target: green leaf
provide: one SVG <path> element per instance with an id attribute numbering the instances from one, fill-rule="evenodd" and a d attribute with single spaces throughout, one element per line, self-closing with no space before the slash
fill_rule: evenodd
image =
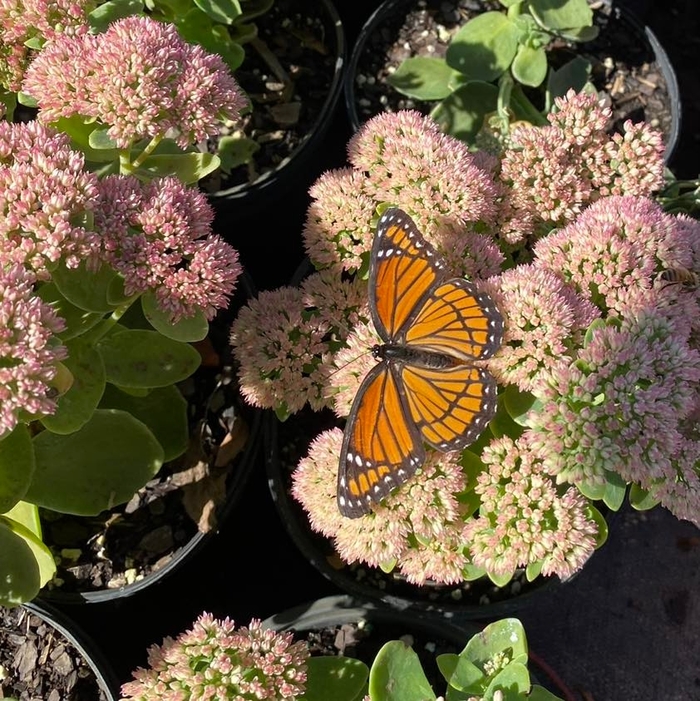
<path id="1" fill-rule="evenodd" d="M 527 581 L 531 582 L 540 576 L 543 565 L 543 561 L 538 561 L 536 562 L 532 562 L 527 565 L 525 573 Z"/>
<path id="2" fill-rule="evenodd" d="M 43 431 L 33 439 L 36 458 L 36 471 L 25 499 L 37 505 L 60 512 L 86 516 L 93 515 L 127 501 L 158 472 L 163 462 L 163 449 L 150 431 L 143 423 L 124 411 L 97 409 L 88 423 L 78 431 L 65 436 Z"/>
<path id="3" fill-rule="evenodd" d="M 58 399 L 56 413 L 41 418 L 41 423 L 51 432 L 65 435 L 78 430 L 89 421 L 98 405 L 105 389 L 106 377 L 104 365 L 100 355 L 92 344 L 84 342 L 81 336 L 66 343 L 69 353 L 68 358 L 63 362 L 73 375 L 73 382 L 68 391 Z"/>
<path id="4" fill-rule="evenodd" d="M 231 24 L 242 15 L 242 11 L 241 6 L 238 0 L 194 0 L 196 5 L 212 19 L 216 22 L 224 24 Z"/>
<path id="5" fill-rule="evenodd" d="M 176 176 L 182 182 L 186 184 L 194 184 L 207 175 L 215 171 L 220 166 L 220 160 L 215 154 L 207 153 L 189 153 L 177 154 L 154 154 L 146 157 L 136 172 L 136 174 L 149 180 L 160 177 Z"/>
<path id="6" fill-rule="evenodd" d="M 515 701 L 524 697 L 530 689 L 530 679 L 527 667 L 523 662 L 513 661 L 500 671 L 493 679 L 487 688 L 484 694 L 484 701 L 491 701 L 497 698 L 495 693 L 498 691 L 502 692 L 501 701 Z"/>
<path id="7" fill-rule="evenodd" d="M 590 78 L 592 66 L 589 61 L 580 56 L 577 56 L 557 70 L 551 70 L 549 74 L 547 83 L 548 105 L 548 112 L 556 97 L 563 97 L 571 89 L 575 90 L 577 93 L 582 91 Z"/>
<path id="8" fill-rule="evenodd" d="M 608 525 L 606 519 L 594 505 L 588 504 L 586 508 L 586 516 L 595 523 L 597 527 L 597 531 L 595 548 L 598 549 L 606 542 L 608 535 Z"/>
<path id="9" fill-rule="evenodd" d="M 74 269 L 69 269 L 61 262 L 52 273 L 52 279 L 59 291 L 67 300 L 80 309 L 90 312 L 99 312 L 103 313 L 113 311 L 115 307 L 108 302 L 108 289 L 113 279 L 117 274 L 111 267 L 104 265 L 97 271 L 88 270 L 84 262 Z"/>
<path id="10" fill-rule="evenodd" d="M 117 149 L 117 145 L 108 134 L 109 127 L 99 127 L 90 132 L 88 139 L 88 143 L 90 147 L 96 150 L 113 150 Z"/>
<path id="11" fill-rule="evenodd" d="M 197 368 L 202 360 L 200 354 L 190 345 L 167 338 L 158 332 L 138 329 L 125 329 L 109 335 L 100 340 L 97 347 L 105 366 L 107 381 L 123 387 L 145 388 L 162 387 L 173 384 L 189 377 Z"/>
<path id="12" fill-rule="evenodd" d="M 371 667 L 369 675 L 369 693 L 372 699 L 384 701 L 434 701 L 436 697 L 424 672 L 417 654 L 412 648 L 401 641 L 396 640 L 387 642 L 379 651 Z"/>
<path id="13" fill-rule="evenodd" d="M 598 483 L 581 481 L 576 483 L 576 486 L 583 495 L 587 498 L 594 501 L 600 501 L 605 493 L 606 487 L 606 483 L 604 482 Z"/>
<path id="14" fill-rule="evenodd" d="M 158 441 L 163 449 L 163 460 L 167 462 L 183 454 L 188 446 L 189 432 L 187 416 L 187 402 L 175 385 L 154 389 L 144 396 L 139 397 L 122 391 L 113 385 L 107 384 L 99 408 L 119 409 L 127 412 L 145 424 Z"/>
<path id="15" fill-rule="evenodd" d="M 451 93 L 450 79 L 456 73 L 442 58 L 426 57 L 419 57 L 406 58 L 392 74 L 387 77 L 387 82 L 399 92 L 413 98 L 427 101 L 443 99 Z"/>
<path id="16" fill-rule="evenodd" d="M 530 392 L 521 391 L 516 385 L 508 384 L 499 399 L 499 404 L 503 404 L 510 417 L 520 426 L 527 426 L 526 417 L 532 408 L 535 402 L 535 398 Z"/>
<path id="17" fill-rule="evenodd" d="M 354 701 L 362 698 L 361 694 L 365 687 L 369 672 L 367 665 L 362 661 L 348 657 L 324 656 L 313 656 L 308 659 L 307 666 L 307 680 L 305 693 L 299 697 L 299 701 Z"/>
<path id="18" fill-rule="evenodd" d="M 5 513 L 16 505 L 25 495 L 30 485 L 35 468 L 35 463 L 30 432 L 25 424 L 18 424 L 12 431 L 0 440 L 0 513 Z"/>
<path id="19" fill-rule="evenodd" d="M 234 136 L 228 135 L 220 138 L 218 143 L 217 154 L 220 158 L 222 171 L 229 173 L 234 168 L 249 163 L 252 157 L 260 148 L 259 144 L 253 140 L 242 136 Z"/>
<path id="20" fill-rule="evenodd" d="M 555 32 L 568 29 L 591 26 L 593 22 L 593 12 L 587 0 L 529 0 L 530 11 L 533 16 L 544 28 Z"/>
<path id="21" fill-rule="evenodd" d="M 242 11 L 243 11 L 241 19 L 248 21 L 264 14 L 270 10 L 274 4 L 274 0 L 242 0 Z"/>
<path id="22" fill-rule="evenodd" d="M 532 87 L 536 87 L 542 84 L 547 74 L 547 58 L 544 48 L 533 48 L 521 45 L 519 47 L 511 67 L 513 77 L 519 82 L 524 85 Z"/>
<path id="23" fill-rule="evenodd" d="M 100 33 L 106 30 L 109 24 L 117 20 L 131 15 L 142 14 L 144 11 L 144 6 L 142 0 L 110 0 L 100 5 L 91 11 L 88 16 L 88 21 L 90 26 Z"/>
<path id="24" fill-rule="evenodd" d="M 192 317 L 184 318 L 173 324 L 169 319 L 169 314 L 161 310 L 156 303 L 156 296 L 152 293 L 146 293 L 141 298 L 142 309 L 145 317 L 154 329 L 168 338 L 185 342 L 193 342 L 201 340 L 206 337 L 209 327 L 208 322 L 202 310 L 197 310 Z"/>
<path id="25" fill-rule="evenodd" d="M 635 509 L 641 511 L 650 509 L 658 505 L 661 501 L 656 497 L 651 495 L 649 491 L 643 489 L 637 484 L 633 483 L 630 487 L 628 498 L 631 506 Z"/>
<path id="26" fill-rule="evenodd" d="M 518 45 L 518 29 L 504 13 L 492 11 L 483 13 L 466 22 L 454 35 L 446 52 L 446 61 L 448 66 L 461 73 L 469 80 L 489 82 L 497 78 L 509 68 L 515 56 Z"/>
<path id="27" fill-rule="evenodd" d="M 503 587 L 507 585 L 512 579 L 515 573 L 515 567 L 512 570 L 506 573 L 500 573 L 498 574 L 490 572 L 487 569 L 487 574 L 489 578 L 496 586 Z"/>
<path id="28" fill-rule="evenodd" d="M 53 555 L 49 549 L 42 541 L 42 533 L 38 507 L 25 501 L 21 501 L 3 515 L 12 523 L 12 528 L 17 535 L 23 538 L 30 548 L 39 567 L 39 584 L 41 588 L 52 579 L 56 572 L 56 566 Z"/>
<path id="29" fill-rule="evenodd" d="M 527 697 L 528 701 L 562 701 L 561 697 L 557 696 L 549 691 L 543 687 L 537 685 L 533 685 L 529 694 Z"/>
<path id="30" fill-rule="evenodd" d="M 472 143 L 482 126 L 485 116 L 497 110 L 498 89 L 495 85 L 477 81 L 472 81 L 455 90 L 452 94 L 443 100 L 432 110 L 431 115 L 440 125 L 445 132 L 467 143 Z"/>
<path id="31" fill-rule="evenodd" d="M 524 629 L 521 622 L 515 618 L 504 618 L 488 625 L 479 633 L 471 638 L 461 654 L 477 666 L 482 669 L 496 657 L 505 652 L 509 659 L 516 661 L 527 660 L 527 643 Z"/>
<path id="32" fill-rule="evenodd" d="M 37 295 L 44 301 L 50 304 L 59 316 L 65 320 L 66 324 L 65 329 L 57 335 L 61 340 L 66 341 L 82 334 L 97 324 L 104 317 L 103 313 L 95 312 L 88 312 L 70 303 L 60 292 L 53 281 L 40 286 L 37 291 Z"/>
<path id="33" fill-rule="evenodd" d="M 446 653 L 437 656 L 436 661 L 437 665 L 450 687 L 468 694 L 481 696 L 486 689 L 488 678 L 484 671 L 467 658 L 465 654 Z"/>
<path id="34" fill-rule="evenodd" d="M 0 516 L 0 605 L 12 607 L 33 599 L 38 593 L 41 587 L 39 566 L 33 551 L 25 537 L 17 531 L 23 527 L 4 516 Z"/>
<path id="35" fill-rule="evenodd" d="M 604 493 L 602 498 L 604 503 L 613 511 L 618 511 L 622 505 L 625 498 L 627 485 L 624 479 L 618 473 L 607 470 L 605 472 L 606 484 Z"/>

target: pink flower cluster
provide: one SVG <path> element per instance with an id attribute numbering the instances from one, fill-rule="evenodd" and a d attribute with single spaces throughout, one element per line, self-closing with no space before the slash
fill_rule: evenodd
<path id="1" fill-rule="evenodd" d="M 51 39 L 62 33 L 71 34 L 77 27 L 85 25 L 88 13 L 96 4 L 95 0 L 0 0 L 0 26 L 2 30 L 0 38 L 0 86 L 11 92 L 19 92 L 30 55 L 30 50 L 26 44 L 31 40 L 40 40 Z"/>
<path id="2" fill-rule="evenodd" d="M 225 307 L 241 272 L 237 251 L 212 232 L 213 211 L 204 194 L 196 189 L 188 187 L 175 178 L 163 178 L 144 183 L 133 177 L 113 175 L 99 181 L 99 194 L 95 217 L 95 228 L 103 233 L 101 257 L 123 276 L 126 295 L 154 292 L 159 307 L 175 322 L 201 311 L 210 320 L 219 308 Z"/>
<path id="3" fill-rule="evenodd" d="M 64 329 L 64 323 L 49 304 L 42 301 L 34 292 L 33 277 L 20 265 L 0 266 L 0 439 L 21 422 L 37 416 L 52 414 L 55 410 L 55 401 L 51 396 L 51 383 L 56 375 L 58 362 L 67 357 L 66 349 L 55 336 Z"/>
<path id="4" fill-rule="evenodd" d="M 139 668 L 133 674 L 134 680 L 123 684 L 121 692 L 125 698 L 140 701 L 224 701 L 228 699 L 251 701 L 294 699 L 304 693 L 307 674 L 308 647 L 302 642 L 293 642 L 293 633 L 279 633 L 264 629 L 259 620 L 253 619 L 248 627 L 236 628 L 234 622 L 227 618 L 220 620 L 204 612 L 195 622 L 191 629 L 179 635 L 176 639 L 166 638 L 161 645 L 154 645 L 149 649 L 148 660 L 149 668 Z"/>
<path id="5" fill-rule="evenodd" d="M 28 67 L 22 89 L 36 100 L 40 108 L 38 120 L 50 124 L 75 115 L 96 120 L 108 127 L 108 135 L 119 148 L 127 149 L 138 139 L 172 137 L 182 149 L 218 132 L 221 118 L 236 120 L 247 101 L 220 56 L 208 53 L 199 46 L 186 43 L 180 36 L 175 26 L 145 17 L 131 16 L 112 23 L 106 31 L 97 35 L 82 31 L 58 36 L 48 43 Z"/>
<path id="6" fill-rule="evenodd" d="M 560 225 L 572 220 L 589 204 L 601 197 L 612 195 L 629 195 L 648 196 L 663 185 L 664 167 L 663 157 L 664 147 L 660 133 L 644 123 L 634 124 L 628 120 L 623 126 L 624 134 L 607 134 L 611 114 L 610 109 L 601 106 L 596 95 L 570 91 L 565 98 L 556 98 L 554 110 L 547 116 L 550 126 L 540 127 L 522 123 L 512 129 L 508 145 L 501 158 L 499 179 L 504 186 L 504 195 L 511 209 L 502 220 L 506 240 L 514 243 L 522 241 L 525 235 L 541 234 L 553 225 Z"/>
<path id="7" fill-rule="evenodd" d="M 363 377 L 375 362 L 370 350 L 379 340 L 370 318 L 364 280 L 378 212 L 388 204 L 407 210 L 455 276 L 468 276 L 494 300 L 504 319 L 503 346 L 487 364 L 500 383 L 499 437 L 485 433 L 476 483 L 468 483 L 458 456 L 431 454 L 421 471 L 364 517 L 346 520 L 337 514 L 336 483 L 342 436 L 340 428 L 320 434 L 293 474 L 293 494 L 308 514 L 312 528 L 332 540 L 343 560 L 396 569 L 410 581 L 454 583 L 478 567 L 499 579 L 525 567 L 566 578 L 582 566 L 596 546 L 598 533 L 590 503 L 581 493 L 609 479 L 637 485 L 681 517 L 700 522 L 700 443 L 687 425 L 700 414 L 700 290 L 697 285 L 668 282 L 679 270 L 700 275 L 700 222 L 664 212 L 652 196 L 663 180 L 663 149 L 660 136 L 646 125 L 625 124 L 623 134 L 608 136 L 609 113 L 591 96 L 570 94 L 558 101 L 548 127 L 517 126 L 500 156 L 467 152 L 463 144 L 440 133 L 431 119 L 410 111 L 380 115 L 367 122 L 349 142 L 350 167 L 323 174 L 313 187 L 304 232 L 306 251 L 317 270 L 312 283 L 325 291 L 311 304 L 303 288 L 265 293 L 265 304 L 250 303 L 234 326 L 234 352 L 240 360 L 243 392 L 257 404 L 277 409 L 282 418 L 307 404 L 316 409 L 332 402 L 339 417 L 346 416 Z M 462 505 L 479 500 L 475 514 Z"/>
<path id="8" fill-rule="evenodd" d="M 99 243 L 98 235 L 85 226 L 94 209 L 98 191 L 97 176 L 84 170 L 84 156 L 70 147 L 68 137 L 33 122 L 14 124 L 2 121 L 0 127 L 0 258 L 3 262 L 23 265 L 42 281 L 49 277 L 49 269 L 60 260 L 68 267 L 76 267 L 82 259 L 90 257 Z"/>

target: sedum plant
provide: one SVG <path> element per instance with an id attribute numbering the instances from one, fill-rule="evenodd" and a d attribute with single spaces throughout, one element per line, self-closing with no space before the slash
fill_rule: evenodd
<path id="1" fill-rule="evenodd" d="M 342 656 L 311 656 L 305 641 L 295 641 L 292 632 L 282 633 L 264 629 L 259 620 L 253 619 L 249 626 L 237 628 L 231 619 L 219 620 L 204 612 L 191 629 L 148 650 L 148 668 L 139 668 L 133 674 L 133 680 L 122 685 L 122 701 L 185 701 L 237 699 L 241 701 L 289 699 L 295 701 L 436 701 L 439 697 L 426 676 L 417 653 L 402 640 L 386 641 L 369 666 L 360 660 Z M 460 654 L 439 654 L 436 659 L 447 694 L 439 698 L 491 701 L 525 699 L 532 701 L 554 701 L 558 698 L 539 685 L 532 684 L 527 666 L 528 654 L 525 632 L 519 620 L 512 618 L 494 622 L 472 637 Z"/>
<path id="2" fill-rule="evenodd" d="M 545 124 L 543 116 L 526 96 L 523 88 L 545 88 L 545 112 L 550 110 L 554 98 L 564 95 L 569 88 L 580 90 L 587 84 L 590 66 L 582 57 L 576 57 L 557 70 L 548 65 L 547 48 L 556 39 L 577 42 L 591 41 L 597 34 L 597 27 L 593 27 L 593 12 L 587 0 L 498 0 L 503 9 L 482 12 L 467 21 L 451 38 L 444 58 L 430 57 L 408 57 L 386 81 L 399 92 L 415 99 L 438 102 L 430 113 L 446 132 L 471 143 L 475 140 L 485 120 L 491 121 L 490 127 L 507 133 L 509 124 L 515 120 L 524 120 L 537 124 Z"/>
<path id="3" fill-rule="evenodd" d="M 3 53 L 7 89 L 31 98 L 37 109 L 35 120 L 18 123 L 0 120 L 0 307 L 3 318 L 0 350 L 0 603 L 11 606 L 33 598 L 55 573 L 54 556 L 42 540 L 39 508 L 80 515 L 94 515 L 129 500 L 168 461 L 184 452 L 188 441 L 186 406 L 176 384 L 195 373 L 201 358 L 190 342 L 203 339 L 217 310 L 226 306 L 241 272 L 237 251 L 212 232 L 213 210 L 194 184 L 214 159 L 202 158 L 188 150 L 191 143 L 211 133 L 222 113 L 235 119 L 246 101 L 221 59 L 183 41 L 172 26 L 144 17 L 126 17 L 93 34 L 86 18 L 90 3 L 35 0 L 2 7 L 4 47 L 23 40 L 37 47 L 25 66 L 22 51 Z"/>
<path id="4" fill-rule="evenodd" d="M 342 561 L 393 571 L 416 586 L 432 582 L 451 585 L 486 576 L 501 586 L 517 575 L 570 577 L 606 539 L 606 524 L 598 507 L 617 511 L 626 499 L 640 510 L 660 503 L 678 517 L 697 523 L 700 510 L 699 445 L 692 425 L 697 414 L 700 359 L 698 344 L 698 286 L 667 283 L 668 274 L 681 270 L 700 272 L 700 225 L 688 216 L 667 214 L 653 197 L 663 183 L 663 147 L 660 135 L 646 124 L 625 124 L 623 134 L 607 134 L 610 112 L 590 94 L 572 92 L 557 101 L 546 126 L 522 124 L 513 130 L 500 155 L 470 151 L 464 143 L 441 132 L 434 120 L 412 111 L 378 115 L 367 122 L 348 144 L 349 166 L 325 173 L 314 183 L 303 234 L 306 251 L 315 269 L 299 286 L 264 291 L 240 310 L 231 335 L 243 394 L 252 405 L 275 410 L 281 421 L 305 408 L 334 410 L 339 425 L 317 435 L 292 474 L 292 494 L 308 515 L 310 528 L 331 540 Z M 343 423 L 361 380 L 375 363 L 370 349 L 381 341 L 372 324 L 368 306 L 366 270 L 378 214 L 391 205 L 409 212 L 426 239 L 438 250 L 453 276 L 469 278 L 495 302 L 504 320 L 503 346 L 486 365 L 499 383 L 497 414 L 477 441 L 460 453 L 431 452 L 417 474 L 359 519 L 343 518 L 337 508 L 336 489 Z"/>

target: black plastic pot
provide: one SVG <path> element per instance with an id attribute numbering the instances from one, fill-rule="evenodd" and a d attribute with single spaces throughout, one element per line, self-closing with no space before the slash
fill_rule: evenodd
<path id="1" fill-rule="evenodd" d="M 682 109 L 679 88 L 675 70 L 666 51 L 652 30 L 642 22 L 632 10 L 611 0 L 603 0 L 606 4 L 611 5 L 614 16 L 638 38 L 637 45 L 641 47 L 646 46 L 656 62 L 667 86 L 671 119 L 670 133 L 666 140 L 665 161 L 670 160 L 677 145 L 680 135 Z M 417 4 L 415 0 L 384 0 L 364 24 L 352 49 L 344 81 L 344 99 L 349 120 L 353 130 L 357 130 L 364 120 L 358 110 L 357 79 L 358 65 L 371 37 L 380 32 L 389 32 L 385 25 L 387 21 L 393 20 Z"/>
<path id="2" fill-rule="evenodd" d="M 312 128 L 302 142 L 288 159 L 274 170 L 263 175 L 252 183 L 243 184 L 213 193 L 208 193 L 209 200 L 216 210 L 224 214 L 233 213 L 238 217 L 246 217 L 254 214 L 276 201 L 296 182 L 305 175 L 311 161 L 328 130 L 341 94 L 346 62 L 346 42 L 344 28 L 340 17 L 332 0 L 313 0 L 313 4 L 319 6 L 326 18 L 327 37 L 332 39 L 330 43 L 335 56 L 335 70 L 330 88 L 322 108 L 317 115 Z M 312 3 L 308 0 L 300 0 L 300 7 L 306 7 Z"/>
<path id="3" fill-rule="evenodd" d="M 43 588 L 39 594 L 39 599 L 43 601 L 54 602 L 60 605 L 68 604 L 100 603 L 129 597 L 157 584 L 165 578 L 182 569 L 203 546 L 217 533 L 240 502 L 259 454 L 262 431 L 262 412 L 249 406 L 239 396 L 235 405 L 238 411 L 244 410 L 248 427 L 248 434 L 244 448 L 234 459 L 234 463 L 229 472 L 226 484 L 227 491 L 226 498 L 217 511 L 216 518 L 216 528 L 207 532 L 197 530 L 188 541 L 175 552 L 166 564 L 140 579 L 119 588 L 107 588 L 85 591 L 67 591 L 60 588 Z M 237 309 L 247 300 L 255 295 L 256 291 L 249 276 L 244 272 L 230 308 Z M 228 334 L 228 323 L 222 333 Z M 235 373 L 231 376 L 235 379 Z"/>
<path id="4" fill-rule="evenodd" d="M 118 681 L 109 663 L 90 637 L 73 621 L 58 609 L 48 603 L 35 600 L 22 606 L 25 610 L 36 616 L 53 628 L 71 644 L 85 660 L 95 676 L 98 686 L 109 701 L 116 701 L 120 698 Z"/>

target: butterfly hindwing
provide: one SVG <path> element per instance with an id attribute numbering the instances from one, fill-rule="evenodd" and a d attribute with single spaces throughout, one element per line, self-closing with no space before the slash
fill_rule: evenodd
<path id="1" fill-rule="evenodd" d="M 346 424 L 340 458 L 337 493 L 340 512 L 345 516 L 354 518 L 368 512 L 372 502 L 376 502 L 412 476 L 425 459 L 425 451 L 418 428 L 407 419 L 400 388 L 395 375 L 387 363 L 381 362 L 370 371 L 363 381 L 356 395 Z"/>
<path id="2" fill-rule="evenodd" d="M 495 380 L 484 368 L 466 365 L 436 369 L 405 364 L 401 365 L 401 381 L 407 409 L 412 421 L 418 428 L 424 441 L 441 452 L 463 449 L 474 441 L 482 432 L 495 413 L 497 405 L 497 386 Z"/>

